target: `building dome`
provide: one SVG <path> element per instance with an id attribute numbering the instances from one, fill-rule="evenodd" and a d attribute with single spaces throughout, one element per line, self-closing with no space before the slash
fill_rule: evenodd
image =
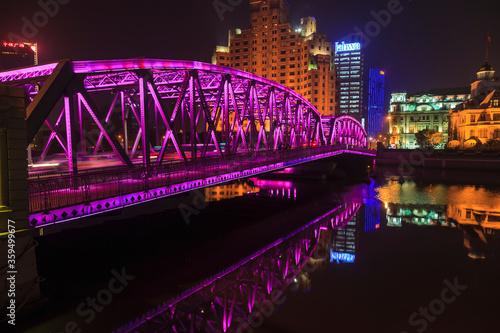
<path id="1" fill-rule="evenodd" d="M 481 68 L 480 68 L 478 72 L 488 71 L 492 71 L 494 70 L 492 66 L 488 64 L 487 60 Z"/>
<path id="2" fill-rule="evenodd" d="M 481 67 L 477 73 L 477 79 L 480 80 L 492 80 L 494 77 L 495 72 L 492 66 L 487 63 L 489 62 L 485 61 L 484 65 Z"/>

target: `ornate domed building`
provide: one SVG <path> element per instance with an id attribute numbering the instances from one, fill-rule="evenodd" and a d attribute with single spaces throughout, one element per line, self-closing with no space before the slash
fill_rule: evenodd
<path id="1" fill-rule="evenodd" d="M 471 139 L 479 139 L 482 144 L 491 143 L 493 139 L 498 139 L 500 145 L 500 80 L 498 76 L 491 65 L 486 61 L 477 73 L 477 80 L 471 83 L 471 98 L 450 111 L 450 117 L 449 136 L 450 140 L 459 140 L 460 147 L 464 147 L 464 143 Z"/>

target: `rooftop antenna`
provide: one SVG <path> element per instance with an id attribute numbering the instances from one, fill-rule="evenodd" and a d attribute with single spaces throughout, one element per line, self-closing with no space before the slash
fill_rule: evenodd
<path id="1" fill-rule="evenodd" d="M 488 53 L 489 43 L 491 42 L 491 38 L 489 32 L 487 38 L 488 36 L 488 38 L 486 50 L 486 63 L 488 60 Z"/>

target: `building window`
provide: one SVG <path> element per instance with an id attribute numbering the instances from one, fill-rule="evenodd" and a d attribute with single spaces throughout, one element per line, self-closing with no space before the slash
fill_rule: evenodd
<path id="1" fill-rule="evenodd" d="M 500 129 L 495 129 L 493 135 L 493 139 L 500 139 Z"/>

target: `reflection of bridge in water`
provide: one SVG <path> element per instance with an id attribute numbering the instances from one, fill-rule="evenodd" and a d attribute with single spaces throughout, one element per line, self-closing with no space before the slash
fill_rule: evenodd
<path id="1" fill-rule="evenodd" d="M 263 316 L 270 315 L 284 301 L 283 294 L 287 288 L 297 289 L 299 282 L 305 280 L 303 275 L 316 270 L 318 266 L 330 261 L 330 253 L 328 249 L 331 245 L 332 231 L 343 227 L 355 216 L 361 205 L 360 203 L 351 203 L 337 207 L 305 225 L 304 226 L 204 281 L 115 331 L 122 332 L 243 332 L 248 325 L 256 326 L 263 320 Z"/>
<path id="2" fill-rule="evenodd" d="M 372 159 L 374 154 L 366 149 L 367 142 L 366 133 L 359 122 L 348 116 L 323 118 L 309 101 L 294 91 L 275 82 L 252 74 L 225 67 L 194 62 L 144 59 L 102 61 L 66 61 L 0 73 L 0 83 L 24 88 L 30 102 L 27 108 L 27 139 L 30 156 L 29 198 L 30 224 L 39 227 L 120 209 L 199 188 L 203 188 L 282 169 L 291 166 L 344 154 L 365 155 Z"/>

